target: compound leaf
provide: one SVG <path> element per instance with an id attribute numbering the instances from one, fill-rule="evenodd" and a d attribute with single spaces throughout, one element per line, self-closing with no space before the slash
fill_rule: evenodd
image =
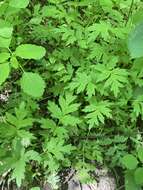
<path id="1" fill-rule="evenodd" d="M 105 117 L 107 118 L 111 118 L 112 116 L 110 107 L 110 103 L 109 103 L 106 101 L 104 101 L 98 102 L 94 100 L 92 101 L 91 101 L 90 105 L 86 106 L 83 110 L 84 112 L 88 113 L 86 117 L 88 119 L 87 123 L 89 123 L 89 127 L 91 128 L 95 125 L 97 125 L 98 127 L 99 123 L 104 123 Z"/>

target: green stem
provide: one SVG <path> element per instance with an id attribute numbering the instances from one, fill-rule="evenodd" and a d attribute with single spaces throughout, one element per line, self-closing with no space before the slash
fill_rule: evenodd
<path id="1" fill-rule="evenodd" d="M 83 144 L 83 150 L 82 148 L 83 154 L 83 164 L 85 161 L 85 155 L 84 157 L 85 153 L 85 148 Z M 85 146 L 88 140 L 88 137 L 90 133 L 90 129 L 89 128 L 85 141 L 84 145 L 85 143 Z"/>
<path id="2" fill-rule="evenodd" d="M 131 3 L 130 7 L 127 18 L 125 25 L 126 27 L 127 25 L 129 20 L 131 15 L 132 15 L 132 11 L 134 3 L 134 0 L 132 0 Z"/>
<path id="3" fill-rule="evenodd" d="M 21 64 L 18 62 L 19 66 L 23 73 L 25 72 L 25 71 Z M 9 47 L 8 50 L 10 53 L 12 57 L 13 53 L 10 49 Z"/>
<path id="4" fill-rule="evenodd" d="M 10 49 L 9 47 L 8 50 L 12 56 L 12 54 L 13 54 L 11 50 Z"/>
<path id="5" fill-rule="evenodd" d="M 19 62 L 19 66 L 23 73 L 25 72 L 25 71 L 21 64 Z"/>

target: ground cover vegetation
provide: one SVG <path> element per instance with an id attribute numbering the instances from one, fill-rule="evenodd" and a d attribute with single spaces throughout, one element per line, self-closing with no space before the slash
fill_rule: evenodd
<path id="1" fill-rule="evenodd" d="M 1 187 L 12 183 L 25 189 L 40 189 L 41 183 L 50 182 L 54 189 L 60 188 L 57 186 L 58 178 L 58 173 L 65 168 L 73 168 L 77 170 L 78 176 L 81 181 L 86 182 L 91 179 L 88 172 L 103 166 L 111 170 L 116 177 L 117 188 L 128 190 L 141 190 L 143 183 L 143 130 L 142 126 L 143 112 L 143 6 L 142 0 L 45 0 L 5 0 L 0 2 L 0 116 L 0 163 Z"/>

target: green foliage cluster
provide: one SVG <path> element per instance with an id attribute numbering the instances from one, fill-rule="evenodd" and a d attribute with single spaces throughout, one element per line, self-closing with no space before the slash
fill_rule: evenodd
<path id="1" fill-rule="evenodd" d="M 1 176 L 8 175 L 9 180 L 16 183 L 18 187 L 22 186 L 26 189 L 31 187 L 34 190 L 39 190 L 38 186 L 41 182 L 52 181 L 56 189 L 56 183 L 58 180 L 56 174 L 64 168 L 71 167 L 81 171 L 83 176 L 88 176 L 87 172 L 100 166 L 106 166 L 118 172 L 117 168 L 121 168 L 122 172 L 118 174 L 119 179 L 123 172 L 125 173 L 125 190 L 140 190 L 143 183 L 143 136 L 142 138 L 143 101 L 143 2 L 138 0 L 31 0 L 4 0 L 0 2 L 0 90 L 1 94 L 0 99 L 0 172 Z M 6 91 L 8 100 L 4 101 L 3 96 Z"/>

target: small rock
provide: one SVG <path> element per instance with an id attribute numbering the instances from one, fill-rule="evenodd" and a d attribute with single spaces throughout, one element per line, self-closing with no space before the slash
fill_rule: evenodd
<path id="1" fill-rule="evenodd" d="M 68 190 L 82 190 L 80 189 L 85 190 L 115 190 L 116 188 L 116 186 L 115 179 L 109 175 L 107 170 L 103 169 L 100 170 L 96 170 L 96 174 L 98 177 L 98 182 L 99 180 L 98 184 L 94 182 L 92 183 L 94 184 L 83 184 L 81 185 L 78 179 L 77 180 L 75 176 L 73 176 L 73 178 L 69 181 L 68 182 Z"/>
<path id="2" fill-rule="evenodd" d="M 115 183 L 115 179 L 113 177 L 107 176 L 102 176 L 104 177 L 100 177 L 99 180 L 98 186 L 97 190 L 115 190 L 116 186 Z"/>

